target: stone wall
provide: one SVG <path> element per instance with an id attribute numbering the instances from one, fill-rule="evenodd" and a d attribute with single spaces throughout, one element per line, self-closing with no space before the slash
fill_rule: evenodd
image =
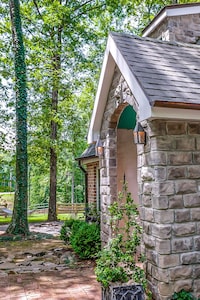
<path id="1" fill-rule="evenodd" d="M 167 18 L 158 26 L 156 28 L 153 32 L 149 34 L 149 37 L 154 38 L 158 38 L 165 41 L 175 41 L 189 43 L 199 43 L 200 37 L 200 14 L 191 14 L 193 15 L 188 15 L 169 17 Z"/>
<path id="2" fill-rule="evenodd" d="M 146 251 L 148 279 L 154 292 L 155 299 L 170 299 L 173 293 L 182 289 L 193 291 L 196 296 L 200 297 L 200 123 L 192 122 L 187 122 L 155 120 L 142 123 L 148 134 L 148 142 L 145 147 L 140 145 L 138 148 L 138 167 L 139 197 L 141 209 L 141 218 L 143 222 L 144 234 L 143 239 Z"/>
<path id="3" fill-rule="evenodd" d="M 105 244 L 108 242 L 110 236 L 109 219 L 108 206 L 115 201 L 116 201 L 118 193 L 117 188 L 117 124 L 120 115 L 126 105 L 131 104 L 137 111 L 136 102 L 128 86 L 120 72 L 118 68 L 116 68 L 114 75 L 107 102 L 102 122 L 102 126 L 100 134 L 102 141 L 104 145 L 104 156 L 100 162 L 100 176 L 101 178 L 100 183 L 101 205 L 101 235 L 102 243 Z"/>
<path id="4" fill-rule="evenodd" d="M 147 274 L 155 300 L 169 300 L 174 292 L 183 289 L 192 291 L 196 296 L 200 297 L 200 176 L 200 123 L 192 122 L 161 120 L 152 121 L 144 121 L 142 125 L 147 133 L 147 145 L 138 145 L 137 151 L 138 155 L 138 181 L 140 208 L 140 215 L 144 230 L 143 241 L 147 259 Z M 104 157 L 100 160 L 101 172 L 101 231 L 103 244 L 108 242 L 110 235 L 108 207 L 117 197 L 117 124 L 120 114 L 126 105 L 131 104 L 137 112 L 137 104 L 127 85 L 118 69 L 116 69 L 104 114 L 101 131 L 101 138 L 104 144 Z"/>

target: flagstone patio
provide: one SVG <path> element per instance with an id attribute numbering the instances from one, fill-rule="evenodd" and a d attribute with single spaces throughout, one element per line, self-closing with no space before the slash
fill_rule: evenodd
<path id="1" fill-rule="evenodd" d="M 101 289 L 100 285 L 96 280 L 94 272 L 94 262 L 90 261 L 82 261 L 76 258 L 68 246 L 63 243 L 58 237 L 61 224 L 57 223 L 54 224 L 45 223 L 41 224 L 31 225 L 31 231 L 51 233 L 56 239 L 36 241 L 31 241 L 15 242 L 15 245 L 3 242 L 0 243 L 0 299 L 9 300 L 31 300 L 35 299 L 42 300 L 74 300 L 78 299 L 85 300 L 101 300 Z M 2 234 L 7 226 L 0 226 L 0 234 Z M 64 264 L 68 257 L 69 261 Z M 70 261 L 71 257 L 75 259 Z"/>

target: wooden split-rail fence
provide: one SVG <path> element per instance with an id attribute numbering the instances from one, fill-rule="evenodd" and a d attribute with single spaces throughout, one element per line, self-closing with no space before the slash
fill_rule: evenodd
<path id="1" fill-rule="evenodd" d="M 79 213 L 84 213 L 85 211 L 85 204 L 83 203 L 75 203 L 73 204 L 57 204 L 56 209 L 57 214 L 73 214 L 77 215 Z M 47 204 L 39 204 L 34 206 L 28 211 L 28 215 L 36 213 L 37 214 L 47 214 L 48 212 L 48 208 Z M 2 216 L 6 217 L 10 215 L 12 215 L 12 210 L 8 209 L 7 209 L 5 205 L 0 205 L 0 216 Z"/>

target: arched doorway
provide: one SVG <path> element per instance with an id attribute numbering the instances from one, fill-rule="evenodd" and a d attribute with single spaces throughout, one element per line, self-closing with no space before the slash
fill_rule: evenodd
<path id="1" fill-rule="evenodd" d="M 128 185 L 128 190 L 131 194 L 136 203 L 138 203 L 138 195 L 137 172 L 137 151 L 136 146 L 133 142 L 133 130 L 136 124 L 136 113 L 131 105 L 127 105 L 124 109 L 121 114 L 118 121 L 117 128 L 117 188 L 118 192 L 122 190 L 122 186 L 125 180 Z"/>

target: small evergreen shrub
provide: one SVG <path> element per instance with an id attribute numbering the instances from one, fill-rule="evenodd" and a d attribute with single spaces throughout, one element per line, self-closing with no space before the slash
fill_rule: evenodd
<path id="1" fill-rule="evenodd" d="M 179 291 L 181 292 L 175 292 L 172 297 L 172 300 L 197 300 L 190 292 L 183 290 Z"/>
<path id="2" fill-rule="evenodd" d="M 84 259 L 95 258 L 100 250 L 101 245 L 100 234 L 100 229 L 99 225 L 95 224 L 91 224 L 84 222 L 81 223 L 83 224 L 76 224 L 78 223 L 73 224 L 72 228 L 72 232 L 70 238 L 70 242 L 73 249 L 79 256 L 80 258 Z"/>
<path id="3" fill-rule="evenodd" d="M 100 227 L 99 225 L 94 223 L 90 224 L 84 221 L 74 219 L 70 219 L 65 221 L 61 229 L 60 234 L 60 239 L 67 243 L 70 243 L 74 251 L 78 254 L 80 258 L 84 259 L 95 258 L 100 250 L 101 245 L 100 234 Z"/>
<path id="4" fill-rule="evenodd" d="M 61 228 L 60 233 L 60 239 L 67 243 L 69 242 L 71 234 L 72 234 L 72 231 L 79 227 L 82 224 L 80 223 L 84 223 L 84 221 L 78 220 L 71 218 L 67 220 L 65 220 L 65 221 Z"/>

